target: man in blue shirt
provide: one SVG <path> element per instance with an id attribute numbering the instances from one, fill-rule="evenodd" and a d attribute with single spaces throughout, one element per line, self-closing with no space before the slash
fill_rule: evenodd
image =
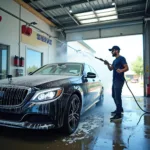
<path id="1" fill-rule="evenodd" d="M 108 68 L 111 72 L 113 69 L 113 79 L 112 92 L 112 96 L 116 105 L 116 110 L 111 113 L 115 115 L 111 118 L 109 119 L 114 120 L 122 119 L 122 117 L 121 113 L 123 112 L 122 101 L 121 96 L 122 90 L 124 83 L 125 78 L 124 77 L 124 72 L 128 71 L 128 66 L 126 60 L 123 56 L 120 55 L 120 48 L 118 46 L 114 46 L 108 51 L 111 51 L 113 57 L 116 57 L 115 61 L 114 59 L 112 66 L 110 63 L 109 65 L 109 62 L 105 60 L 104 62 L 105 66 L 106 64 Z"/>

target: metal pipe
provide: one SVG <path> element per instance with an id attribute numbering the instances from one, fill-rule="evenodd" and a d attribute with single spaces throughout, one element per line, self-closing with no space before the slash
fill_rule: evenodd
<path id="1" fill-rule="evenodd" d="M 100 20 L 97 15 L 91 4 L 89 0 L 86 1 L 89 3 L 89 4 L 92 10 L 99 22 L 100 22 Z"/>
<path id="2" fill-rule="evenodd" d="M 19 19 L 19 57 L 22 57 L 20 56 L 21 50 L 21 37 L 20 33 L 21 29 L 21 21 Z M 19 11 L 19 16 L 21 19 L 21 6 L 20 4 Z"/>
<path id="3" fill-rule="evenodd" d="M 60 4 L 60 6 L 64 11 L 65 9 L 65 11 L 70 17 L 77 25 L 80 25 L 76 19 L 64 8 L 62 4 Z"/>
<path id="4" fill-rule="evenodd" d="M 147 21 L 150 21 L 150 18 L 146 18 L 143 20 Z"/>
<path id="5" fill-rule="evenodd" d="M 63 27 L 60 22 L 51 15 L 45 11 L 45 10 L 35 3 L 35 1 L 31 0 L 32 4 L 36 5 L 36 7 L 38 7 L 40 9 L 51 18 L 57 23 L 61 26 Z"/>
<path id="6" fill-rule="evenodd" d="M 26 24 L 30 24 L 30 26 L 38 30 L 43 33 L 44 33 L 49 36 L 50 36 L 51 38 L 52 36 L 48 34 L 44 31 L 36 27 L 28 22 L 24 20 L 9 12 L 1 7 L 0 6 L 0 10 L 1 10 L 8 14 L 21 21 L 25 23 Z M 55 38 L 57 37 L 53 37 L 54 38 Z"/>
<path id="7" fill-rule="evenodd" d="M 118 17 L 118 10 L 117 5 L 115 1 L 116 0 L 114 0 L 115 5 L 115 9 Z"/>
<path id="8" fill-rule="evenodd" d="M 30 26 L 41 32 L 45 34 L 49 37 L 51 37 L 55 39 L 57 41 L 63 44 L 67 45 L 67 47 L 69 47 L 77 52 L 78 50 L 68 45 L 64 42 L 60 40 L 56 37 L 54 37 L 42 30 L 36 27 L 31 24 Z M 30 23 L 24 20 L 9 12 L 1 7 L 0 6 L 0 10 L 1 10 L 6 13 L 19 20 L 25 23 L 26 24 L 30 24 Z"/>
<path id="9" fill-rule="evenodd" d="M 148 5 L 149 4 L 149 0 L 147 0 L 146 2 L 145 11 L 145 15 L 147 13 Z"/>

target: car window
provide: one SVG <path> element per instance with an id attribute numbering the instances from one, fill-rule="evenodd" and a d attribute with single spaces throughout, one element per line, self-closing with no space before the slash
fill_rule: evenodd
<path id="1" fill-rule="evenodd" d="M 43 74 L 50 74 L 48 73 L 53 71 L 51 70 L 55 67 L 49 67 L 44 69 L 40 72 Z"/>
<path id="2" fill-rule="evenodd" d="M 74 76 L 81 75 L 82 68 L 82 64 L 56 64 L 52 65 L 48 65 L 40 69 L 34 73 L 33 72 L 33 76 L 34 74 L 38 75 L 36 74 L 45 75 L 54 75 L 52 74 L 59 75 L 72 75 Z"/>

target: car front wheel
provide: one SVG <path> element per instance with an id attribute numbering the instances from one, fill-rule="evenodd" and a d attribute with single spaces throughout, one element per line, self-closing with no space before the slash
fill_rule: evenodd
<path id="1" fill-rule="evenodd" d="M 77 95 L 75 93 L 74 96 L 73 94 L 69 100 L 66 112 L 65 111 L 64 124 L 65 133 L 70 134 L 72 134 L 77 128 L 79 123 L 80 117 L 81 105 L 81 101 Z"/>

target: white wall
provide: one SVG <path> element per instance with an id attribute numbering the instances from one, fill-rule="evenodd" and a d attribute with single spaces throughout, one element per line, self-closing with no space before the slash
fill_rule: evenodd
<path id="1" fill-rule="evenodd" d="M 2 21 L 0 23 L 0 43 L 2 44 L 9 45 L 10 47 L 10 55 L 9 60 L 10 58 L 9 66 L 10 66 L 9 71 L 8 73 L 12 74 L 14 70 L 13 64 L 12 66 L 13 60 L 12 61 L 11 57 L 18 54 L 19 52 L 19 45 L 18 47 L 19 41 L 19 20 L 15 19 L 11 16 L 0 10 L 0 14 L 2 17 Z M 10 0 L 1 0 L 0 2 L 0 6 L 3 8 L 8 10 L 14 14 L 14 15 L 19 16 L 19 6 L 12 1 Z"/>
<path id="2" fill-rule="evenodd" d="M 25 44 L 20 42 L 21 40 L 21 30 L 20 32 L 21 26 L 20 26 L 19 25 L 20 21 L 19 20 L 0 10 L 0 16 L 2 16 L 2 20 L 0 23 L 0 44 L 4 44 L 9 46 L 10 50 L 10 54 L 9 59 L 10 60 L 9 65 L 9 69 L 8 73 L 13 75 L 14 77 L 15 75 L 15 69 L 18 68 L 14 66 L 13 63 L 13 59 L 15 55 L 19 56 L 19 46 L 20 48 L 20 57 L 25 57 L 26 55 L 26 49 L 29 48 L 43 53 L 43 65 L 48 63 L 55 62 L 56 60 L 56 39 L 52 38 L 51 37 L 52 43 L 52 45 L 42 46 L 44 47 L 38 47 Z M 24 20 L 28 22 L 32 22 L 34 21 L 38 23 L 36 26 L 37 27 L 41 29 L 47 33 L 55 37 L 57 36 L 57 34 L 54 30 L 54 29 L 31 13 L 22 7 L 21 8 L 21 13 L 20 10 L 20 6 L 12 0 L 0 0 L 0 7 L 1 7 L 6 10 L 19 17 L 19 16 Z M 26 74 L 25 67 L 26 69 L 26 65 L 23 69 L 23 67 L 20 67 L 24 70 L 24 74 Z M 43 34 L 38 31 L 34 29 L 33 28 L 34 31 L 40 33 L 38 34 Z M 21 22 L 21 25 L 25 24 L 22 22 Z M 19 39 L 20 36 L 20 41 Z M 20 43 L 20 47 L 19 45 Z"/>

